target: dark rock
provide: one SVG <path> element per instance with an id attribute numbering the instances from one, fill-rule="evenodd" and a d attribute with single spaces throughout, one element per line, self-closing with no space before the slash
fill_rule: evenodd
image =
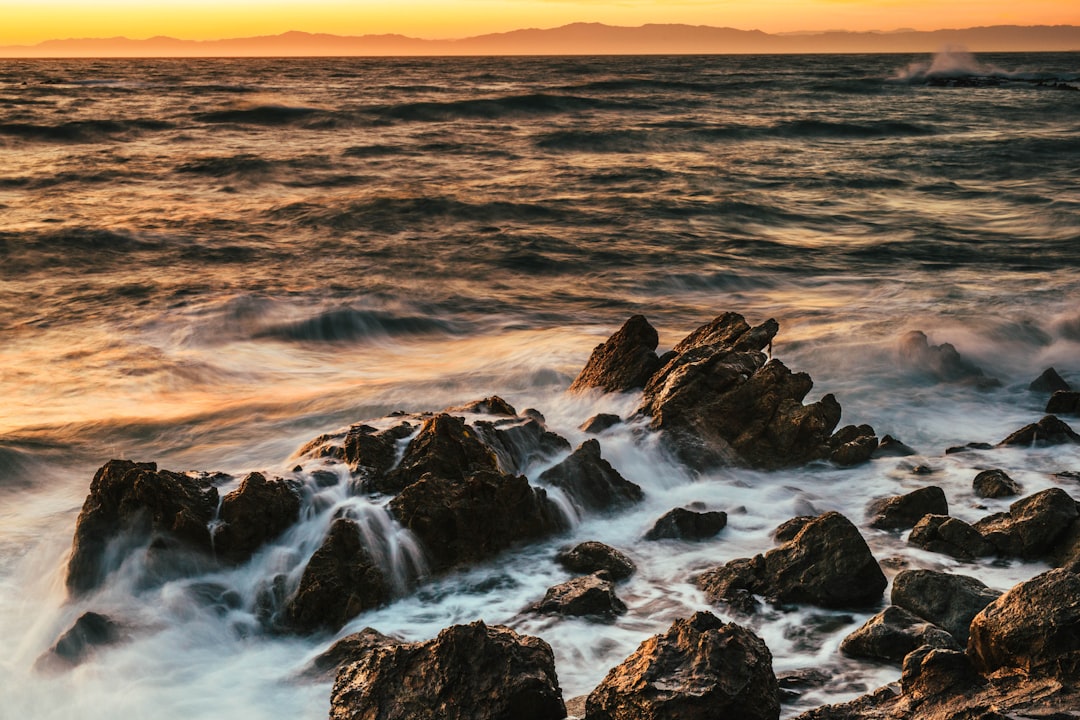
<path id="1" fill-rule="evenodd" d="M 591 439 L 583 443 L 569 457 L 540 475 L 539 482 L 561 488 L 579 507 L 592 511 L 612 510 L 638 502 L 645 497 L 640 487 L 634 483 L 626 480 L 601 456 L 600 446 L 597 440 Z"/>
<path id="2" fill-rule="evenodd" d="M 598 572 L 606 572 L 611 579 L 616 581 L 630 577 L 636 570 L 634 563 L 623 553 L 612 547 L 596 541 L 588 541 L 579 544 L 570 549 L 560 551 L 556 557 L 556 561 L 562 566 L 571 572 L 587 574 L 592 574 Z"/>
<path id="3" fill-rule="evenodd" d="M 700 612 L 688 619 L 676 620 L 667 632 L 644 641 L 623 663 L 612 669 L 587 699 L 586 720 L 709 720 L 715 718 L 738 718 L 742 720 L 777 720 L 780 711 L 778 686 L 772 667 L 772 657 L 764 642 L 750 631 L 734 624 L 725 624 L 710 613 Z"/>
<path id="4" fill-rule="evenodd" d="M 761 325 L 751 328 L 742 315 L 732 312 L 726 312 L 692 332 L 673 348 L 672 353 L 678 355 L 698 348 L 716 346 L 742 352 L 760 352 L 770 345 L 780 327 L 774 319 L 770 319 Z"/>
<path id="5" fill-rule="evenodd" d="M 1047 369 L 1035 380 L 1029 386 L 1029 390 L 1034 392 L 1051 393 L 1058 391 L 1067 391 L 1072 390 L 1070 386 L 1057 372 L 1053 367 Z"/>
<path id="6" fill-rule="evenodd" d="M 908 457 L 918 454 L 915 450 L 901 441 L 889 435 L 885 435 L 881 440 L 877 448 L 873 454 L 873 458 L 888 457 Z"/>
<path id="7" fill-rule="evenodd" d="M 928 375 L 941 382 L 968 384 L 981 388 L 995 387 L 1001 384 L 996 379 L 986 376 L 981 368 L 961 356 L 952 344 L 944 343 L 938 346 L 929 345 L 927 336 L 922 331 L 912 331 L 900 338 L 899 355 L 902 364 L 911 369 Z"/>
<path id="8" fill-rule="evenodd" d="M 732 561 L 725 565 L 700 575 L 697 582 L 712 603 L 731 597 L 734 591 L 743 590 L 785 602 L 807 603 L 829 608 L 866 607 L 879 601 L 888 582 L 856 527 L 840 513 L 830 512 L 806 522 L 794 537 L 762 556 Z"/>
<path id="9" fill-rule="evenodd" d="M 516 416 L 517 414 L 513 406 L 497 395 L 492 395 L 494 396 L 471 402 L 463 406 L 449 408 L 444 412 L 451 413 L 467 413 L 491 415 L 497 415 Z"/>
<path id="10" fill-rule="evenodd" d="M 443 413 L 425 420 L 418 434 L 409 444 L 400 463 L 383 478 L 373 481 L 372 489 L 382 492 L 393 493 L 399 492 L 429 473 L 448 479 L 460 479 L 471 473 L 482 471 L 499 471 L 496 453 L 482 442 L 476 431 L 471 428 L 460 418 Z"/>
<path id="11" fill-rule="evenodd" d="M 235 562 L 246 561 L 267 542 L 281 535 L 299 519 L 300 499 L 295 489 L 282 479 L 268 480 L 260 473 L 252 473 L 243 479 L 239 487 L 225 496 L 222 500 L 219 516 L 221 524 L 213 532 L 214 549 L 217 556 Z"/>
<path id="12" fill-rule="evenodd" d="M 86 612 L 78 618 L 72 627 L 68 629 L 46 653 L 39 657 L 35 665 L 36 669 L 48 671 L 72 668 L 84 662 L 96 649 L 116 644 L 122 641 L 124 637 L 123 627 L 106 616 L 95 612 Z"/>
<path id="13" fill-rule="evenodd" d="M 209 555 L 212 550 L 211 536 L 208 527 L 217 509 L 218 495 L 216 488 L 205 478 L 158 470 L 155 463 L 137 463 L 125 460 L 111 460 L 96 473 L 76 524 L 72 553 L 68 567 L 67 588 L 75 596 L 97 588 L 107 574 L 116 568 L 123 558 L 107 552 L 111 542 L 125 535 L 137 543 L 161 536 L 177 541 L 185 548 Z"/>
<path id="14" fill-rule="evenodd" d="M 890 602 L 946 630 L 962 645 L 968 641 L 968 627 L 974 617 L 984 608 L 999 597 L 1000 593 L 989 588 L 976 578 L 923 569 L 901 571 L 894 579 Z"/>
<path id="15" fill-rule="evenodd" d="M 997 498 L 1018 495 L 1021 491 L 1020 485 L 1003 471 L 999 469 L 992 469 L 978 473 L 973 480 L 973 489 L 976 495 L 983 498 Z"/>
<path id="16" fill-rule="evenodd" d="M 981 685 L 985 682 L 976 672 L 966 654 L 958 648 L 945 648 L 937 647 L 927 644 L 913 651 L 903 659 L 901 683 L 904 695 L 913 700 L 925 698 L 941 698 L 949 693 Z"/>
<path id="17" fill-rule="evenodd" d="M 548 589 L 543 599 L 531 607 L 532 612 L 569 616 L 589 616 L 609 619 L 626 612 L 626 605 L 616 596 L 613 583 L 595 574 L 572 579 Z"/>
<path id="18" fill-rule="evenodd" d="M 647 540 L 674 539 L 691 540 L 703 540 L 716 536 L 727 524 L 727 514 L 719 511 L 698 512 L 684 508 L 675 508 L 659 518 L 651 529 L 643 536 Z"/>
<path id="19" fill-rule="evenodd" d="M 1037 423 L 1030 424 L 1013 433 L 1003 440 L 999 445 L 1010 446 L 1042 446 L 1080 443 L 1080 436 L 1073 431 L 1071 427 L 1053 415 L 1047 415 Z"/>
<path id="20" fill-rule="evenodd" d="M 610 428 L 622 423 L 622 419 L 618 415 L 606 413 L 600 413 L 590 418 L 578 428 L 588 434 L 599 434 Z"/>
<path id="21" fill-rule="evenodd" d="M 1058 539 L 1079 516 L 1076 502 L 1060 488 L 1051 488 L 1014 502 L 1006 513 L 998 513 L 979 520 L 974 526 L 996 549 L 998 554 L 1025 559 L 1037 559 L 1046 557 L 1052 552 Z"/>
<path id="22" fill-rule="evenodd" d="M 1060 535 L 1050 556 L 1053 565 L 1080 574 L 1080 517 Z"/>
<path id="23" fill-rule="evenodd" d="M 1039 575 L 1014 587 L 979 613 L 972 622 L 968 653 L 976 669 L 986 675 L 1004 668 L 1021 670 L 1027 675 L 1044 675 L 1075 685 L 1080 677 L 1080 576 L 1060 568 Z"/>
<path id="24" fill-rule="evenodd" d="M 924 645 L 961 651 L 961 647 L 948 632 L 895 605 L 890 605 L 884 610 L 868 620 L 865 624 L 842 641 L 840 651 L 849 657 L 890 662 L 900 664 L 910 652 Z"/>
<path id="25" fill-rule="evenodd" d="M 626 392 L 643 388 L 660 366 L 655 350 L 658 344 L 657 332 L 642 315 L 634 315 L 614 334 L 606 341 L 595 348 L 583 369 L 569 388 L 569 392 L 581 392 L 591 388 L 598 388 L 605 392 Z"/>
<path id="26" fill-rule="evenodd" d="M 1073 415 L 1080 414 L 1080 392 L 1069 391 L 1065 390 L 1054 391 L 1044 411 L 1049 414 L 1064 414 Z"/>
<path id="27" fill-rule="evenodd" d="M 943 490 L 936 486 L 927 486 L 904 495 L 877 500 L 870 505 L 868 515 L 872 519 L 870 523 L 871 527 L 882 529 L 905 529 L 913 527 L 927 514 L 948 515 L 948 504 Z"/>
<path id="28" fill-rule="evenodd" d="M 433 641 L 386 646 L 368 653 L 359 660 L 342 668 L 332 690 L 329 720 L 563 720 L 567 714 L 555 671 L 553 654 L 549 645 L 539 638 L 519 635 L 509 628 L 485 625 L 481 620 L 467 625 L 459 625 L 444 629 Z"/>
<path id="29" fill-rule="evenodd" d="M 932 552 L 941 553 L 965 561 L 972 561 L 976 558 L 989 556 L 995 554 L 995 548 L 973 527 L 964 521 L 944 515 L 929 514 L 924 516 L 910 532 L 908 543 Z"/>
<path id="30" fill-rule="evenodd" d="M 285 606 L 286 624 L 292 629 L 302 632 L 335 631 L 361 612 L 377 607 L 388 602 L 391 597 L 391 585 L 362 541 L 360 528 L 353 520 L 340 518 L 333 522 L 325 540 L 309 561 L 302 576 L 298 589 Z"/>
<path id="31" fill-rule="evenodd" d="M 880 443 L 873 428 L 868 425 L 848 425 L 835 433 L 828 441 L 831 452 L 829 457 L 832 462 L 843 467 L 849 467 L 866 462 L 873 457 Z"/>
<path id="32" fill-rule="evenodd" d="M 337 641 L 328 649 L 316 657 L 300 674 L 304 678 L 333 681 L 342 666 L 361 660 L 369 653 L 379 647 L 401 644 L 401 641 L 383 634 L 372 628 L 366 627 L 360 631 L 349 635 Z"/>
<path id="33" fill-rule="evenodd" d="M 807 690 L 818 688 L 827 684 L 832 676 L 828 673 L 818 668 L 804 668 L 798 670 L 778 675 L 777 680 L 781 697 L 781 702 L 789 702 L 798 698 Z"/>
<path id="34" fill-rule="evenodd" d="M 543 420 L 529 417 L 490 422 L 482 421 L 476 423 L 475 428 L 480 437 L 495 453 L 499 467 L 504 472 L 521 475 L 534 462 L 540 459 L 548 458 L 571 449 L 570 443 L 560 436 L 547 430 Z"/>
<path id="35" fill-rule="evenodd" d="M 532 488 L 525 477 L 487 471 L 474 473 L 462 479 L 448 479 L 429 474 L 409 486 L 390 502 L 389 507 L 398 520 L 415 534 L 424 546 L 434 570 L 442 570 L 488 558 L 518 543 L 547 536 L 566 528 L 565 521 L 558 508 L 542 488 Z"/>
<path id="36" fill-rule="evenodd" d="M 790 541 L 810 523 L 814 521 L 815 516 L 797 516 L 785 521 L 774 530 L 772 534 L 773 540 L 778 544 Z"/>
<path id="37" fill-rule="evenodd" d="M 344 439 L 344 459 L 353 471 L 370 476 L 372 485 L 378 485 L 386 474 L 391 471 L 397 458 L 397 443 L 413 433 L 414 427 L 406 422 L 382 431 L 367 425 L 351 426 Z"/>
<path id="38" fill-rule="evenodd" d="M 946 455 L 953 454 L 975 450 L 990 450 L 994 448 L 991 444 L 983 442 L 971 442 L 961 446 L 953 446 L 946 449 Z"/>

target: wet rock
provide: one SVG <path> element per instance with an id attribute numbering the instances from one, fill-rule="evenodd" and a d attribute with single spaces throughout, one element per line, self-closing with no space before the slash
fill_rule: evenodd
<path id="1" fill-rule="evenodd" d="M 636 571 L 636 567 L 629 557 L 613 547 L 594 541 L 586 541 L 571 548 L 559 552 L 556 557 L 556 561 L 563 567 L 572 572 L 586 574 L 605 572 L 613 580 L 621 580 L 629 577 Z"/>
<path id="2" fill-rule="evenodd" d="M 518 543 L 547 536 L 566 528 L 565 521 L 557 507 L 542 488 L 532 488 L 525 477 L 487 471 L 473 473 L 464 478 L 450 479 L 428 474 L 406 488 L 389 503 L 390 510 L 400 523 L 413 532 L 424 546 L 433 569 L 442 570 L 488 558 Z"/>
<path id="3" fill-rule="evenodd" d="M 885 457 L 908 457 L 918 454 L 915 450 L 898 439 L 886 434 L 881 440 L 874 452 L 872 457 L 876 458 Z"/>
<path id="4" fill-rule="evenodd" d="M 642 315 L 634 315 L 614 334 L 606 341 L 596 347 L 582 370 L 569 388 L 570 392 L 582 392 L 588 389 L 597 388 L 605 392 L 626 392 L 643 388 L 651 377 L 660 367 L 659 359 L 655 352 L 658 342 L 657 332 Z"/>
<path id="5" fill-rule="evenodd" d="M 894 578 L 891 599 L 892 603 L 946 630 L 962 645 L 968 641 L 968 627 L 974 617 L 984 608 L 999 597 L 1000 593 L 989 588 L 976 578 L 930 570 L 904 570 Z"/>
<path id="6" fill-rule="evenodd" d="M 964 521 L 944 515 L 929 514 L 922 517 L 912 530 L 908 540 L 909 544 L 917 546 L 929 551 L 948 555 L 957 559 L 970 562 L 976 558 L 989 556 L 995 554 L 995 548 L 973 527 Z"/>
<path id="7" fill-rule="evenodd" d="M 86 612 L 77 619 L 73 626 L 63 633 L 54 645 L 36 661 L 35 668 L 44 671 L 55 671 L 67 669 L 77 666 L 87 659 L 99 648 L 117 644 L 124 639 L 124 628 L 107 616 L 94 612 Z"/>
<path id="8" fill-rule="evenodd" d="M 1021 486 L 1006 473 L 998 468 L 979 472 L 973 480 L 973 490 L 978 497 L 987 498 L 997 498 L 1018 495 L 1021 491 Z"/>
<path id="9" fill-rule="evenodd" d="M 382 647 L 368 653 L 359 660 L 342 668 L 332 690 L 329 720 L 562 720 L 566 715 L 550 646 L 539 638 L 520 635 L 503 626 L 486 626 L 482 621 L 446 628 L 432 641 Z"/>
<path id="10" fill-rule="evenodd" d="M 402 641 L 383 634 L 373 628 L 367 627 L 360 631 L 349 635 L 337 641 L 328 649 L 316 657 L 300 674 L 304 678 L 333 681 L 342 666 L 361 660 L 370 652 L 380 647 L 402 644 Z"/>
<path id="11" fill-rule="evenodd" d="M 167 471 L 158 471 L 155 463 L 137 463 L 125 460 L 111 460 L 96 472 L 76 524 L 71 557 L 68 565 L 67 586 L 72 596 L 81 594 L 97 588 L 108 573 L 115 569 L 123 559 L 108 551 L 110 544 L 125 536 L 138 544 L 158 537 L 177 542 L 184 548 L 210 555 L 212 550 L 211 536 L 208 527 L 218 506 L 218 492 L 208 479 Z"/>
<path id="12" fill-rule="evenodd" d="M 626 605 L 616 596 L 613 583 L 597 574 L 572 579 L 548 589 L 543 599 L 530 608 L 534 613 L 570 616 L 585 616 L 611 619 L 627 611 Z"/>
<path id="13" fill-rule="evenodd" d="M 805 691 L 821 687 L 828 683 L 831 678 L 830 674 L 818 668 L 804 668 L 798 670 L 778 675 L 777 680 L 780 692 L 781 702 L 787 703 L 800 697 Z"/>
<path id="14" fill-rule="evenodd" d="M 976 522 L 974 526 L 1001 555 L 1026 559 L 1039 559 L 1051 554 L 1058 539 L 1080 515 L 1076 502 L 1060 488 L 1051 488 L 1017 501 L 1010 505 L 1009 512 L 993 514 Z"/>
<path id="15" fill-rule="evenodd" d="M 770 319 L 761 325 L 753 328 L 747 323 L 742 315 L 732 312 L 725 312 L 691 333 L 677 344 L 672 351 L 676 356 L 698 348 L 717 346 L 740 352 L 759 352 L 769 346 L 780 328 L 775 319 Z"/>
<path id="16" fill-rule="evenodd" d="M 946 343 L 935 346 L 929 344 L 927 336 L 922 331 L 912 331 L 902 336 L 899 347 L 899 356 L 902 364 L 911 369 L 928 375 L 941 382 L 968 384 L 981 388 L 997 387 L 1001 383 L 993 378 L 986 376 L 981 368 L 961 356 L 952 344 Z"/>
<path id="17" fill-rule="evenodd" d="M 901 683 L 904 695 L 911 700 L 946 697 L 951 692 L 961 691 L 981 685 L 985 682 L 976 672 L 968 656 L 959 648 L 940 648 L 928 644 L 916 649 L 903 659 Z"/>
<path id="18" fill-rule="evenodd" d="M 1069 527 L 1057 540 L 1050 556 L 1053 565 L 1080 574 L 1080 517 L 1069 526 Z"/>
<path id="19" fill-rule="evenodd" d="M 1069 425 L 1052 415 L 1047 415 L 1036 423 L 1028 425 L 1013 433 L 1003 440 L 999 445 L 1008 446 L 1042 446 L 1080 443 L 1080 436 L 1075 433 Z"/>
<path id="20" fill-rule="evenodd" d="M 467 413 L 491 415 L 517 416 L 516 410 L 507 401 L 496 395 L 486 398 L 471 402 L 459 407 L 453 407 L 446 410 L 447 413 Z"/>
<path id="21" fill-rule="evenodd" d="M 225 496 L 222 500 L 218 519 L 221 523 L 213 532 L 214 549 L 217 556 L 235 562 L 247 561 L 264 544 L 280 536 L 299 519 L 300 501 L 297 491 L 288 483 L 281 479 L 267 480 L 261 473 L 251 473 L 242 480 L 239 487 Z"/>
<path id="22" fill-rule="evenodd" d="M 415 428 L 409 423 L 405 422 L 385 430 L 380 430 L 367 425 L 353 425 L 347 432 L 344 442 L 344 458 L 354 473 L 361 473 L 369 479 L 370 484 L 376 488 L 381 487 L 383 478 L 393 467 L 397 458 L 397 443 L 412 434 Z"/>
<path id="23" fill-rule="evenodd" d="M 571 449 L 570 443 L 560 436 L 548 430 L 542 418 L 525 417 L 521 418 L 505 419 L 494 422 L 480 421 L 475 424 L 475 428 L 480 437 L 495 453 L 498 465 L 503 472 L 521 475 L 535 461 L 551 457 Z"/>
<path id="24" fill-rule="evenodd" d="M 989 450 L 993 449 L 993 445 L 983 442 L 971 442 L 961 446 L 953 446 L 946 449 L 946 455 L 955 454 L 972 451 L 985 450 Z"/>
<path id="25" fill-rule="evenodd" d="M 702 540 L 711 538 L 718 534 L 727 524 L 727 513 L 719 511 L 711 511 L 699 512 L 684 508 L 676 508 L 663 515 L 645 535 L 644 539 L 653 541 L 663 539 Z"/>
<path id="26" fill-rule="evenodd" d="M 298 588 L 285 607 L 285 625 L 298 632 L 335 631 L 361 612 L 383 605 L 391 599 L 391 585 L 362 541 L 360 528 L 353 520 L 340 518 L 332 523 L 326 539 L 307 564 Z"/>
<path id="27" fill-rule="evenodd" d="M 610 428 L 622 423 L 622 419 L 618 415 L 606 413 L 600 413 L 590 418 L 578 428 L 588 434 L 599 434 Z"/>
<path id="28" fill-rule="evenodd" d="M 676 620 L 667 632 L 644 641 L 633 654 L 612 670 L 589 696 L 586 705 L 586 720 L 661 720 L 667 718 L 694 720 L 728 717 L 743 720 L 777 720 L 780 711 L 778 686 L 772 667 L 772 657 L 764 642 L 750 631 L 731 623 L 725 624 L 708 612 L 698 612 L 692 618 Z"/>
<path id="29" fill-rule="evenodd" d="M 1075 415 L 1080 414 L 1080 392 L 1076 392 L 1064 390 L 1054 391 L 1044 411 L 1049 414 L 1060 414 Z"/>
<path id="30" fill-rule="evenodd" d="M 602 456 L 598 440 L 590 439 L 581 444 L 569 457 L 540 475 L 539 482 L 562 489 L 579 507 L 592 511 L 612 510 L 638 502 L 645 497 L 640 487 L 634 483 L 624 479 Z"/>
<path id="31" fill-rule="evenodd" d="M 442 413 L 425 420 L 418 434 L 408 445 L 401 461 L 396 468 L 382 478 L 373 480 L 371 488 L 379 492 L 396 493 L 416 482 L 427 473 L 450 479 L 459 479 L 477 471 L 499 471 L 496 453 L 482 442 L 476 431 L 464 423 L 461 418 Z"/>
<path id="32" fill-rule="evenodd" d="M 869 508 L 868 516 L 872 518 L 870 526 L 879 529 L 905 529 L 913 527 L 927 514 L 948 515 L 948 504 L 943 490 L 936 486 L 927 486 L 904 495 L 890 497 L 874 501 Z"/>
<path id="33" fill-rule="evenodd" d="M 849 657 L 889 662 L 900 664 L 909 653 L 923 645 L 960 651 L 961 647 L 948 632 L 895 605 L 891 605 L 873 617 L 857 630 L 845 638 L 840 645 L 840 651 Z"/>
<path id="34" fill-rule="evenodd" d="M 885 577 L 857 528 L 840 513 L 830 512 L 804 523 L 793 537 L 764 555 L 749 559 L 735 560 L 700 575 L 697 582 L 712 603 L 732 597 L 736 591 L 743 590 L 785 602 L 807 603 L 829 608 L 865 607 L 879 602 L 887 583 Z"/>
<path id="35" fill-rule="evenodd" d="M 1029 390 L 1034 392 L 1049 393 L 1053 393 L 1057 391 L 1067 391 L 1072 390 L 1070 386 L 1057 372 L 1053 367 L 1047 369 L 1035 380 L 1029 386 Z"/>
<path id="36" fill-rule="evenodd" d="M 873 457 L 880 443 L 873 428 L 868 425 L 848 425 L 835 433 L 829 440 L 829 446 L 831 450 L 829 458 L 833 463 L 843 467 L 848 467 L 864 463 Z"/>

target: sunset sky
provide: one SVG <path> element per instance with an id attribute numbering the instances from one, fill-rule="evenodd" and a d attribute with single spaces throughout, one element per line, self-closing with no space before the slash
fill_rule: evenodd
<path id="1" fill-rule="evenodd" d="M 950 0 L 787 0 L 470 0 L 447 2 L 423 0 L 153 0 L 0 0 L 0 45 L 33 44 L 47 39 L 126 36 L 133 39 L 160 35 L 197 40 L 276 34 L 291 30 L 349 35 L 395 33 L 424 38 L 451 38 L 530 27 L 553 27 L 577 21 L 600 22 L 615 25 L 640 25 L 646 23 L 685 23 L 779 32 L 834 29 L 861 30 L 911 28 L 921 30 L 1003 24 L 1033 25 L 1080 24 L 1080 2 L 1073 0 Z"/>

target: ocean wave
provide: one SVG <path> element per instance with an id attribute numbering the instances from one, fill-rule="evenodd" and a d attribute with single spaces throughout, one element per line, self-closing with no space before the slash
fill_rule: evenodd
<path id="1" fill-rule="evenodd" d="M 360 310 L 352 308 L 341 308 L 323 312 L 302 320 L 272 325 L 261 329 L 254 333 L 255 338 L 272 339 L 294 342 L 331 343 L 357 342 L 375 338 L 411 336 L 439 333 L 453 334 L 454 330 L 451 324 L 437 319 L 415 315 L 398 315 L 380 311 Z"/>
<path id="2" fill-rule="evenodd" d="M 341 231 L 361 229 L 374 229 L 389 232 L 427 224 L 434 220 L 442 220 L 490 223 L 517 221 L 556 221 L 565 219 L 565 211 L 537 203 L 501 201 L 473 203 L 446 196 L 427 197 L 376 197 L 342 206 L 327 206 L 306 202 L 294 203 L 271 210 L 269 215 L 276 219 L 286 219 L 310 227 L 326 227 Z"/>
<path id="3" fill-rule="evenodd" d="M 0 123 L 0 134 L 35 141 L 65 143 L 89 143 L 122 139 L 126 136 L 145 131 L 155 131 L 173 128 L 172 124 L 164 121 L 143 119 L 125 120 L 112 120 L 101 119 L 72 121 L 53 125 L 32 123 Z"/>
<path id="4" fill-rule="evenodd" d="M 385 107 L 375 112 L 380 118 L 387 121 L 405 121 L 428 122 L 471 119 L 494 120 L 508 117 L 545 115 L 571 113 L 602 109 L 629 109 L 626 105 L 580 96 L 535 93 L 524 95 L 516 95 L 497 98 L 471 99 L 446 102 L 411 102 Z"/>
<path id="5" fill-rule="evenodd" d="M 275 126 L 289 125 L 312 120 L 327 115 L 326 111 L 312 107 L 277 105 L 272 104 L 247 107 L 226 109 L 196 114 L 195 119 L 204 123 L 250 124 L 254 125 Z"/>

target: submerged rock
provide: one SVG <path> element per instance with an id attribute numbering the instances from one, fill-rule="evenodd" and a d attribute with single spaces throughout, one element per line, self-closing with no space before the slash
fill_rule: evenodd
<path id="1" fill-rule="evenodd" d="M 999 386 L 999 380 L 986 376 L 981 368 L 961 356 L 952 344 L 946 342 L 936 346 L 929 344 L 927 336 L 922 331 L 912 331 L 902 336 L 899 347 L 899 355 L 901 363 L 910 369 L 927 374 L 939 381 L 953 383 L 970 384 L 982 389 Z"/>
<path id="2" fill-rule="evenodd" d="M 655 352 L 658 342 L 658 334 L 643 315 L 634 315 L 614 334 L 606 341 L 595 348 L 586 364 L 569 388 L 569 392 L 581 392 L 595 387 L 605 392 L 626 392 L 643 388 L 651 376 L 660 368 L 660 361 Z"/>
<path id="3" fill-rule="evenodd" d="M 968 627 L 975 615 L 1000 596 L 999 592 L 991 589 L 974 577 L 923 569 L 901 571 L 894 579 L 891 597 L 892 603 L 946 630 L 961 644 L 966 644 L 968 637 Z"/>
<path id="4" fill-rule="evenodd" d="M 1049 414 L 1060 414 L 1075 415 L 1080 414 L 1080 392 L 1076 392 L 1064 390 L 1054 391 L 1044 411 Z"/>
<path id="5" fill-rule="evenodd" d="M 998 468 L 979 472 L 973 480 L 973 490 L 978 497 L 987 498 L 998 498 L 1018 495 L 1021 491 L 1021 486 L 1006 473 Z"/>
<path id="6" fill-rule="evenodd" d="M 1001 555 L 1026 559 L 1038 559 L 1046 557 L 1052 553 L 1058 540 L 1080 515 L 1075 501 L 1060 488 L 1051 488 L 1017 501 L 1010 505 L 1009 512 L 993 514 L 976 522 L 973 526 Z"/>
<path id="7" fill-rule="evenodd" d="M 1058 373 L 1053 367 L 1047 369 L 1035 380 L 1029 386 L 1029 390 L 1034 392 L 1051 393 L 1058 391 L 1067 391 L 1072 390 L 1070 386 Z"/>
<path id="8" fill-rule="evenodd" d="M 889 497 L 874 501 L 869 508 L 868 514 L 871 518 L 870 527 L 881 529 L 905 529 L 913 527 L 927 514 L 948 515 L 948 504 L 943 490 L 936 486 L 927 486 L 904 495 Z"/>
<path id="9" fill-rule="evenodd" d="M 599 434 L 610 428 L 618 425 L 622 423 L 622 419 L 618 415 L 607 413 L 599 413 L 589 419 L 578 428 L 589 434 Z"/>
<path id="10" fill-rule="evenodd" d="M 446 413 L 467 413 L 491 415 L 517 416 L 517 412 L 512 405 L 496 394 L 487 398 L 471 402 L 464 405 L 447 409 Z"/>
<path id="11" fill-rule="evenodd" d="M 964 521 L 944 515 L 929 514 L 922 517 L 912 530 L 908 539 L 909 544 L 921 547 L 927 551 L 945 554 L 963 561 L 972 561 L 976 558 L 989 556 L 995 553 L 995 547 L 985 539 L 979 531 Z"/>
<path id="12" fill-rule="evenodd" d="M 610 619 L 627 611 L 626 605 L 616 596 L 613 583 L 599 574 L 594 574 L 572 579 L 548 589 L 544 598 L 530 608 L 534 613 L 605 618 Z"/>
<path id="13" fill-rule="evenodd" d="M 843 467 L 848 467 L 866 462 L 874 456 L 879 446 L 879 441 L 873 428 L 868 425 L 848 425 L 835 433 L 829 440 L 829 446 L 832 451 L 829 458 L 834 463 Z"/>
<path id="14" fill-rule="evenodd" d="M 702 540 L 711 538 L 718 534 L 727 525 L 727 513 L 720 511 L 706 511 L 700 512 L 684 508 L 675 508 L 662 516 L 644 536 L 646 540 L 674 539 L 691 540 Z"/>
<path id="15" fill-rule="evenodd" d="M 99 648 L 117 644 L 124 639 L 124 627 L 107 616 L 94 612 L 86 612 L 77 619 L 73 626 L 63 633 L 54 645 L 35 662 L 35 669 L 46 671 L 64 670 L 77 666 L 86 660 Z"/>
<path id="16" fill-rule="evenodd" d="M 581 444 L 569 457 L 540 475 L 539 482 L 560 488 L 572 499 L 577 506 L 592 511 L 603 511 L 616 509 L 641 501 L 644 496 L 640 486 L 622 477 L 601 455 L 600 445 L 596 439 L 590 439 Z"/>
<path id="17" fill-rule="evenodd" d="M 571 572 L 589 574 L 604 572 L 613 580 L 621 580 L 629 577 L 636 571 L 636 567 L 630 558 L 615 548 L 596 541 L 587 541 L 577 545 L 572 548 L 560 551 L 556 557 L 556 561 L 562 566 Z"/>
<path id="18" fill-rule="evenodd" d="M 884 435 L 873 454 L 873 458 L 888 457 L 909 457 L 917 454 L 916 450 L 890 435 Z"/>
<path id="19" fill-rule="evenodd" d="M 873 617 L 857 630 L 845 638 L 840 645 L 840 651 L 850 657 L 882 661 L 900 664 L 909 653 L 923 645 L 960 651 L 961 647 L 950 633 L 898 606 L 891 605 Z"/>
<path id="20" fill-rule="evenodd" d="M 1080 435 L 1074 432 L 1070 426 L 1053 415 L 1047 415 L 1036 423 L 1030 424 L 1016 431 L 999 443 L 1003 446 L 1042 446 L 1080 443 Z"/>

